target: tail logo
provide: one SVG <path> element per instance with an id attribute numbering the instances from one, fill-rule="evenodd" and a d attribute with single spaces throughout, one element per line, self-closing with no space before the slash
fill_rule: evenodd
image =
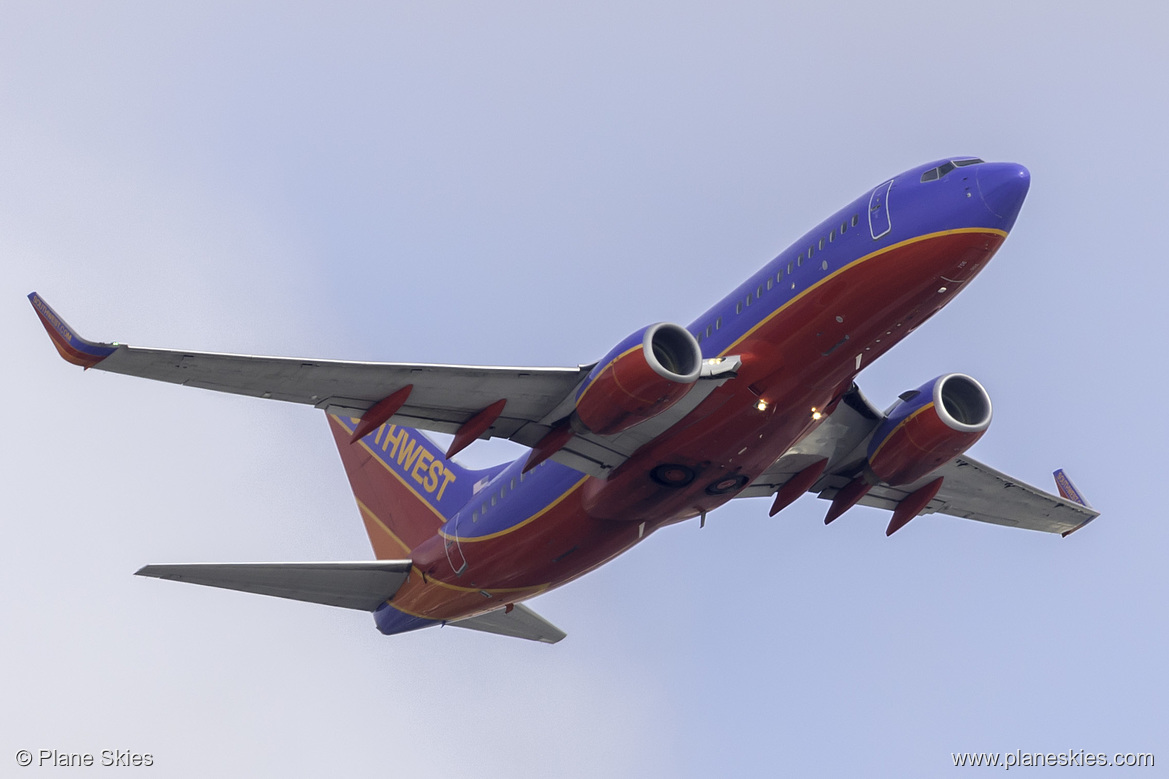
<path id="1" fill-rule="evenodd" d="M 456 480 L 457 476 L 453 469 L 447 468 L 442 454 L 428 447 L 423 439 L 411 435 L 408 429 L 385 423 L 363 441 L 378 458 L 401 477 L 412 481 L 436 502 L 441 501 L 448 486 Z M 354 429 L 359 420 L 350 419 L 349 423 Z"/>

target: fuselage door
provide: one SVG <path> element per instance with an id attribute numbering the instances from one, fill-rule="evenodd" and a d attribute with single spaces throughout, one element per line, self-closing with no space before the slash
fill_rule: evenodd
<path id="1" fill-rule="evenodd" d="M 888 198 L 894 180 L 890 180 L 877 187 L 872 193 L 870 199 L 868 217 L 871 235 L 875 241 L 891 231 L 891 223 L 888 205 Z"/>
<path id="2" fill-rule="evenodd" d="M 461 575 L 466 569 L 467 563 L 461 549 L 459 537 L 459 530 L 460 512 L 445 528 L 446 534 L 444 538 L 445 552 L 449 563 L 456 576 Z"/>

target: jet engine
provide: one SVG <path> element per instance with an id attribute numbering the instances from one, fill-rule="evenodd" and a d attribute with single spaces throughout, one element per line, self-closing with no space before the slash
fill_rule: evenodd
<path id="1" fill-rule="evenodd" d="M 984 388 L 974 378 L 961 374 L 947 374 L 936 378 L 916 389 L 902 394 L 900 403 L 892 408 L 875 431 L 868 450 L 868 465 L 874 476 L 882 482 L 892 485 L 908 484 L 924 476 L 963 453 L 979 439 L 989 426 L 992 414 L 991 401 Z"/>
<path id="2" fill-rule="evenodd" d="M 701 350 L 694 336 L 684 328 L 676 324 L 658 323 L 639 330 L 622 341 L 602 359 L 590 373 L 578 393 L 575 409 L 576 418 L 586 429 L 596 434 L 609 435 L 621 432 L 666 410 L 684 396 L 698 379 L 702 364 Z"/>

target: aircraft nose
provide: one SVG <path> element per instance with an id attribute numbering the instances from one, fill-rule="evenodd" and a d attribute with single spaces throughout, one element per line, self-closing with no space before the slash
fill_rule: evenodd
<path id="1" fill-rule="evenodd" d="M 976 178 L 980 195 L 984 205 L 992 214 L 1003 222 L 1002 229 L 1009 231 L 1013 225 L 1029 189 L 1030 181 L 1030 173 L 1024 166 L 1013 163 L 991 163 L 978 166 Z"/>

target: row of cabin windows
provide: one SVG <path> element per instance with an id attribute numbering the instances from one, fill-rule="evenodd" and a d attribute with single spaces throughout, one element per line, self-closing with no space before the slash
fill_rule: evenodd
<path id="1" fill-rule="evenodd" d="M 707 325 L 705 329 L 699 331 L 696 335 L 696 339 L 699 343 L 706 338 L 711 337 L 712 333 L 720 329 L 722 324 L 722 317 L 717 317 L 713 324 L 714 325 Z"/>
<path id="2" fill-rule="evenodd" d="M 841 223 L 839 229 L 833 228 L 826 237 L 822 237 L 815 243 L 809 246 L 806 252 L 801 252 L 794 261 L 788 263 L 786 268 L 781 267 L 773 278 L 769 276 L 764 284 L 760 284 L 754 293 L 749 293 L 745 300 L 736 303 L 736 314 L 741 314 L 745 307 L 749 307 L 754 300 L 761 299 L 765 291 L 769 291 L 783 280 L 785 273 L 790 276 L 796 267 L 801 267 L 804 258 L 811 259 L 817 251 L 822 251 L 826 243 L 832 243 L 838 235 L 842 236 L 852 227 L 859 226 L 859 214 L 854 214 L 850 219 Z M 722 317 L 718 317 L 713 324 L 698 332 L 695 337 L 699 343 L 721 328 Z M 821 270 L 828 270 L 827 262 L 823 261 Z M 793 281 L 792 288 L 796 287 Z"/>
<path id="3" fill-rule="evenodd" d="M 494 493 L 488 498 L 484 496 L 482 505 L 472 513 L 472 522 L 477 522 L 478 519 L 486 514 L 489 506 L 494 506 L 505 497 L 508 492 L 514 490 L 517 485 L 517 481 L 522 483 L 526 478 L 528 474 L 521 471 L 519 478 L 512 477 L 509 482 L 504 483 L 498 493 Z M 537 469 L 541 467 L 547 463 L 541 463 L 536 466 Z"/>
<path id="4" fill-rule="evenodd" d="M 790 276 L 796 267 L 802 267 L 802 263 L 805 257 L 810 260 L 818 250 L 823 250 L 826 243 L 833 243 L 838 234 L 837 229 L 833 228 L 825 238 L 821 238 L 815 243 L 809 246 L 806 252 L 801 252 L 794 261 L 788 263 L 785 269 L 781 267 L 774 278 L 769 277 L 765 283 L 758 286 L 755 292 L 748 294 L 745 300 L 736 303 L 736 314 L 741 314 L 745 307 L 749 307 L 753 301 L 761 298 L 765 290 L 769 291 L 783 280 L 785 273 Z M 851 219 L 841 223 L 838 235 L 842 236 L 851 227 L 856 227 L 859 223 L 859 214 L 854 214 Z M 822 264 L 822 270 L 827 270 L 827 263 L 825 260 Z M 709 327 L 706 333 L 709 337 Z M 793 281 L 792 288 L 795 286 Z"/>

